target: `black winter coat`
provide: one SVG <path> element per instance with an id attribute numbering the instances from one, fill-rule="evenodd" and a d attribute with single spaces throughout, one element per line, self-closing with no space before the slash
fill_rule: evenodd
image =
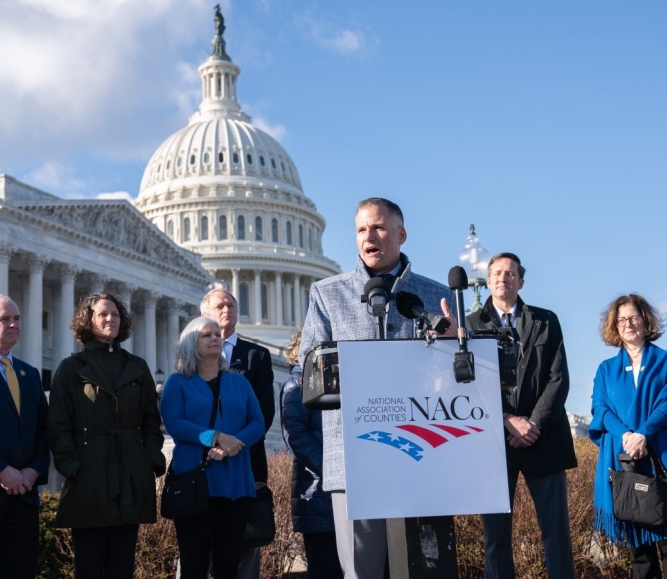
<path id="1" fill-rule="evenodd" d="M 565 406 L 569 388 L 569 375 L 561 328 L 556 314 L 548 310 L 526 305 L 519 296 L 517 303 L 517 320 L 516 324 L 521 340 L 517 363 L 517 386 L 515 390 L 503 388 L 502 395 L 503 412 L 527 417 L 540 428 L 541 433 L 536 443 L 528 448 L 515 449 L 506 444 L 508 463 L 517 465 L 520 470 L 530 476 L 541 476 L 576 467 L 577 461 Z M 490 296 L 482 309 L 467 317 L 468 329 L 493 329 L 501 326 Z"/>
<path id="2" fill-rule="evenodd" d="M 321 411 L 308 411 L 301 402 L 301 389 L 302 379 L 300 367 L 296 366 L 292 368 L 290 376 L 284 384 L 280 394 L 281 406 L 281 425 L 284 439 L 293 457 L 291 492 L 292 522 L 295 532 L 309 533 L 334 531 L 333 513 L 330 493 L 322 490 L 322 466 L 323 456 Z"/>
<path id="3" fill-rule="evenodd" d="M 160 429 L 161 422 L 154 382 L 146 362 L 115 345 L 111 354 L 96 341 L 81 351 L 63 360 L 54 376 L 51 389 L 48 422 L 49 445 L 53 454 L 55 467 L 65 478 L 56 519 L 56 527 L 105 527 L 126 524 L 152 523 L 156 521 L 156 477 L 165 473 L 165 459 L 161 451 L 164 438 Z M 99 355 L 114 356 L 123 368 L 116 383 L 112 384 L 96 360 Z"/>

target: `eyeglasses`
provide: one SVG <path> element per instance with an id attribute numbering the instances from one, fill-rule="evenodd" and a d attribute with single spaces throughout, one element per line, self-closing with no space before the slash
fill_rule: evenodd
<path id="1" fill-rule="evenodd" d="M 642 316 L 638 315 L 634 315 L 627 318 L 623 317 L 616 318 L 615 322 L 616 322 L 617 326 L 621 327 L 625 327 L 629 323 L 634 326 L 637 326 L 639 322 L 643 320 Z"/>

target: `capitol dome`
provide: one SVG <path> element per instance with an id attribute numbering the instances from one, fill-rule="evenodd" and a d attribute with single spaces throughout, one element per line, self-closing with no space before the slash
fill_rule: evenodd
<path id="1" fill-rule="evenodd" d="M 167 138 L 154 153 L 145 170 L 135 206 L 161 230 L 182 247 L 202 255 L 202 265 L 226 288 L 234 294 L 239 302 L 239 331 L 249 336 L 282 345 L 294 327 L 303 323 L 308 303 L 308 290 L 314 281 L 340 272 L 338 265 L 323 255 L 321 239 L 326 223 L 311 200 L 304 195 L 296 166 L 283 147 L 272 137 L 252 124 L 250 117 L 243 113 L 237 99 L 237 81 L 240 71 L 227 54 L 223 36 L 225 19 L 216 11 L 216 31 L 212 53 L 198 70 L 202 80 L 202 101 L 197 112 L 190 117 L 188 125 Z"/>

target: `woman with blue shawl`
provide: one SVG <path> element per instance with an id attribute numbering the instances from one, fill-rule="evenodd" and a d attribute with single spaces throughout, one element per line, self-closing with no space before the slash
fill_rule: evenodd
<path id="1" fill-rule="evenodd" d="M 602 531 L 613 541 L 630 547 L 632 568 L 636 579 L 652 579 L 667 578 L 660 570 L 660 558 L 667 573 L 667 527 L 646 527 L 616 520 L 613 510 L 612 487 L 609 481 L 609 468 L 621 470 L 617 455 L 624 453 L 630 455 L 641 472 L 652 475 L 653 471 L 647 453 L 647 444 L 660 456 L 663 464 L 667 464 L 667 352 L 651 343 L 662 335 L 662 321 L 656 310 L 640 295 L 630 294 L 616 298 L 602 315 L 600 333 L 603 341 L 608 345 L 621 348 L 616 356 L 603 362 L 599 367 L 594 381 L 592 411 L 593 416 L 588 435 L 600 448 L 595 481 L 594 504 L 596 511 L 595 528 Z"/>

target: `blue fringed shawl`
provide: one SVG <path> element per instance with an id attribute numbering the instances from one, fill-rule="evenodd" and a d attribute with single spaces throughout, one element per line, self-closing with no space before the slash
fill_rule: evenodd
<path id="1" fill-rule="evenodd" d="M 637 384 L 635 389 L 631 362 L 625 349 L 621 348 L 617 356 L 603 362 L 599 367 L 594 381 L 592 411 L 593 416 L 588 435 L 600 448 L 594 487 L 595 528 L 603 531 L 613 541 L 621 544 L 636 546 L 667 538 L 667 528 L 650 529 L 618 521 L 613 514 L 612 488 L 609 479 L 609 468 L 620 470 L 617 455 L 624 452 L 622 445 L 622 434 L 629 430 L 645 435 L 649 444 L 660 456 L 663 463 L 667 465 L 667 358 L 667 352 L 649 342 L 644 346 Z M 639 462 L 644 473 L 651 474 L 652 468 L 647 458 Z"/>

